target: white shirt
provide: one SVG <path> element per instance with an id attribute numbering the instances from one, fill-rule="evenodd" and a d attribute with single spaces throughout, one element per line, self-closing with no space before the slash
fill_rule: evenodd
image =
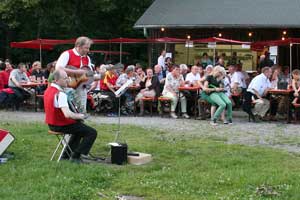
<path id="1" fill-rule="evenodd" d="M 101 82 L 99 81 L 97 81 L 96 88 L 93 90 L 98 91 L 102 90 L 101 89 L 101 85 L 100 87 Z"/>
<path id="2" fill-rule="evenodd" d="M 19 84 L 21 81 L 28 82 L 29 80 L 29 78 L 28 78 L 26 73 L 25 72 L 21 72 L 20 69 L 15 69 L 11 71 L 9 78 L 8 86 L 11 87 L 16 87 L 15 83 L 12 80 L 13 76 Z"/>
<path id="3" fill-rule="evenodd" d="M 57 68 L 58 67 L 66 67 L 68 63 L 69 59 L 69 55 L 68 51 L 64 51 L 60 56 L 57 61 L 56 66 L 56 70 Z M 80 55 L 74 47 L 73 49 L 72 49 L 75 55 L 80 56 Z M 88 65 L 92 70 L 91 65 L 92 65 L 89 56 L 87 56 L 89 61 Z M 79 67 L 83 66 L 82 62 L 81 60 L 81 66 Z M 81 57 L 83 57 L 82 55 Z"/>
<path id="4" fill-rule="evenodd" d="M 165 64 L 165 57 L 163 57 L 162 55 L 158 57 L 158 63 L 157 64 L 161 66 L 164 71 L 166 69 Z"/>
<path id="5" fill-rule="evenodd" d="M 278 78 L 272 81 L 271 82 L 271 88 L 276 89 L 277 89 L 278 85 Z"/>
<path id="6" fill-rule="evenodd" d="M 238 71 L 237 71 L 233 73 L 231 77 L 231 87 L 233 87 L 235 82 L 236 83 L 238 84 L 238 87 L 245 88 L 247 87 L 244 74 L 242 72 Z"/>
<path id="7" fill-rule="evenodd" d="M 251 92 L 251 93 L 255 94 L 256 93 L 252 90 L 255 89 L 261 97 L 262 95 L 263 97 L 264 92 L 266 89 L 271 87 L 271 85 L 270 80 L 264 75 L 266 74 L 261 73 L 261 74 L 253 78 L 248 87 L 247 91 Z"/>
<path id="8" fill-rule="evenodd" d="M 189 83 L 194 83 L 196 81 L 200 80 L 200 78 L 201 78 L 199 73 L 198 73 L 195 75 L 191 72 L 187 74 L 185 80 L 191 82 Z"/>
<path id="9" fill-rule="evenodd" d="M 55 83 L 51 83 L 51 87 L 52 86 L 58 89 L 59 90 L 58 97 L 56 96 L 58 95 L 55 96 L 54 101 L 54 107 L 57 108 L 69 107 L 66 93 L 64 93 L 62 88 L 58 85 Z"/>
<path id="10" fill-rule="evenodd" d="M 224 85 L 225 92 L 226 96 L 230 97 L 231 96 L 231 92 L 230 89 L 231 91 L 230 82 L 230 77 L 226 76 L 225 76 L 223 81 Z"/>

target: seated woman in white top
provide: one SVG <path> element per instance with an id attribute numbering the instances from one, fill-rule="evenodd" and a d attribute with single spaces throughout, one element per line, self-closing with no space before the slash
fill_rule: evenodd
<path id="1" fill-rule="evenodd" d="M 182 86 L 184 85 L 184 81 L 183 77 L 180 73 L 180 69 L 178 65 L 174 65 L 174 68 L 172 72 L 167 75 L 165 84 L 163 92 L 162 91 L 163 96 L 167 97 L 171 99 L 171 111 L 170 116 L 175 119 L 178 118 L 176 114 L 175 115 L 175 110 L 177 105 L 179 96 L 179 92 L 178 87 Z M 181 109 L 184 118 L 189 118 L 189 117 L 186 112 L 186 99 L 181 93 L 180 95 L 181 105 Z"/>

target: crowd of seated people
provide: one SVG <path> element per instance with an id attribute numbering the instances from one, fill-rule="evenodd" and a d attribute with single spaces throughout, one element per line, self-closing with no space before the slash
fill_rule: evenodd
<path id="1" fill-rule="evenodd" d="M 108 98 L 111 104 L 107 111 L 107 115 L 112 117 L 118 116 L 119 104 L 122 115 L 134 114 L 136 108 L 140 109 L 140 115 L 144 115 L 145 109 L 142 99 L 146 97 L 156 99 L 161 96 L 170 99 L 170 117 L 176 119 L 181 115 L 181 117 L 188 119 L 193 111 L 198 110 L 199 118 L 204 119 L 210 115 L 211 125 L 217 125 L 220 120 L 225 124 L 230 124 L 233 122 L 232 113 L 233 107 L 237 107 L 242 106 L 244 111 L 246 111 L 254 121 L 259 120 L 276 120 L 276 115 L 285 111 L 287 101 L 293 101 L 287 97 L 283 97 L 270 95 L 268 91 L 271 89 L 276 89 L 284 85 L 291 85 L 294 91 L 293 95 L 295 98 L 293 103 L 298 102 L 300 81 L 300 74 L 299 70 L 294 70 L 291 74 L 294 79 L 290 80 L 290 76 L 289 67 L 281 67 L 277 65 L 270 66 L 265 66 L 261 68 L 261 73 L 251 80 L 247 73 L 242 68 L 242 63 L 238 61 L 235 53 L 226 66 L 224 60 L 225 55 L 215 58 L 213 63 L 207 53 L 203 53 L 202 57 L 196 58 L 194 66 L 188 66 L 184 64 L 177 65 L 172 62 L 172 58 L 166 56 L 166 52 L 162 51 L 157 63 L 152 67 L 147 67 L 140 64 L 130 65 L 126 67 L 123 65 L 114 65 L 110 64 L 97 66 L 95 68 L 96 73 L 105 74 L 101 80 L 94 81 L 89 87 L 88 91 L 94 101 L 99 101 L 100 97 Z M 47 68 L 43 69 L 40 62 L 36 60 L 29 69 L 25 64 L 21 63 L 14 70 L 9 62 L 2 62 L 0 65 L 0 91 L 8 87 L 14 95 L 16 107 L 29 96 L 26 90 L 19 84 L 26 81 L 41 81 L 48 79 L 51 83 L 51 75 L 54 69 L 55 62 L 47 64 Z M 135 92 L 128 90 L 119 97 L 116 97 L 115 92 L 130 79 L 136 87 Z M 43 94 L 46 86 L 36 88 L 38 94 Z M 199 90 L 180 90 L 179 87 L 194 87 Z M 196 108 L 193 103 L 195 98 L 199 100 Z M 268 63 L 264 57 L 264 61 L 259 64 Z M 204 101 L 206 104 L 200 104 Z"/>
<path id="2" fill-rule="evenodd" d="M 48 69 L 42 69 L 40 61 L 35 61 L 32 65 L 23 63 L 19 63 L 16 67 L 12 65 L 10 60 L 5 60 L 4 62 L 0 60 L 0 103 L 6 107 L 10 106 L 14 109 L 18 110 L 20 108 L 20 104 L 31 97 L 33 92 L 32 89 L 24 88 L 23 85 L 28 82 L 43 83 L 45 82 L 49 75 L 49 73 L 46 73 Z M 35 86 L 33 90 L 36 90 L 36 94 L 43 94 L 47 86 L 45 85 Z"/>

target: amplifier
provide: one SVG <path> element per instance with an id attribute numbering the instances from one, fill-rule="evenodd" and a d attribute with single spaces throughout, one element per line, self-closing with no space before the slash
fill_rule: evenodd
<path id="1" fill-rule="evenodd" d="M 127 151 L 128 147 L 126 143 L 109 143 L 111 146 L 111 163 L 114 164 L 121 165 L 126 163 L 127 161 Z"/>

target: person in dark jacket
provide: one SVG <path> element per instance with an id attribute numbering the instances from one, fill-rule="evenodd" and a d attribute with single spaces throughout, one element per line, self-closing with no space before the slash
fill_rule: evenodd
<path id="1" fill-rule="evenodd" d="M 158 78 L 158 77 L 153 75 L 153 70 L 150 68 L 149 67 L 146 71 L 146 75 L 140 83 L 141 89 L 141 90 L 136 97 L 135 101 L 140 103 L 140 114 L 143 115 L 144 109 L 143 101 L 140 100 L 144 97 L 156 97 L 160 95 L 160 84 Z"/>
<path id="2" fill-rule="evenodd" d="M 260 70 L 265 67 L 272 67 L 274 65 L 274 61 L 270 59 L 270 52 L 266 51 L 264 55 L 265 55 L 265 57 L 259 64 Z"/>

